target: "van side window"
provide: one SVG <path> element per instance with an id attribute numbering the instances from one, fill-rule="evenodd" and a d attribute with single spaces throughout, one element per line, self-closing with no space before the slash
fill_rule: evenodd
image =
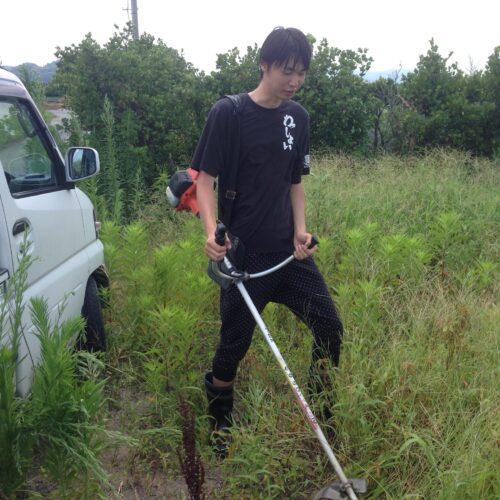
<path id="1" fill-rule="evenodd" d="M 50 190 L 58 186 L 54 163 L 43 141 L 39 125 L 35 117 L 27 106 L 23 102 L 13 99 L 5 100 L 1 99 L 0 104 L 0 158 L 10 191 L 16 197 L 30 195 L 34 192 Z"/>

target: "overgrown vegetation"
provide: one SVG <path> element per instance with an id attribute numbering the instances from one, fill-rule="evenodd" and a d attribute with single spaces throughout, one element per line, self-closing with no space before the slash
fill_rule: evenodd
<path id="1" fill-rule="evenodd" d="M 346 153 L 358 152 L 367 153 L 381 149 L 387 151 L 410 152 L 431 146 L 444 146 L 467 150 L 477 154 L 493 155 L 498 148 L 499 124 L 500 47 L 493 48 L 484 70 L 472 68 L 465 74 L 453 61 L 453 53 L 443 56 L 434 40 L 430 40 L 429 50 L 421 57 L 414 70 L 370 83 L 363 78 L 369 70 L 373 61 L 368 49 L 344 50 L 330 46 L 326 38 L 317 42 L 313 36 L 308 35 L 315 49 L 306 84 L 296 97 L 311 114 L 312 145 Z M 224 94 L 250 91 L 259 82 L 257 45 L 249 46 L 242 56 L 237 48 L 217 55 L 216 70 L 209 75 L 199 71 L 187 62 L 181 54 L 147 33 L 135 41 L 129 26 L 122 31 L 115 33 L 106 45 L 101 46 L 89 35 L 79 44 L 57 50 L 58 68 L 54 82 L 67 97 L 67 104 L 80 116 L 84 129 L 90 131 L 96 144 L 104 135 L 105 124 L 100 117 L 106 97 L 112 105 L 116 114 L 118 138 L 124 149 L 120 159 L 124 164 L 146 162 L 148 169 L 142 173 L 149 187 L 162 166 L 189 162 L 207 112 L 215 100 Z"/>
<path id="2" fill-rule="evenodd" d="M 437 151 L 422 157 L 399 158 L 390 156 L 368 162 L 345 156 L 329 156 L 317 160 L 307 184 L 309 228 L 319 235 L 321 243 L 317 258 L 340 310 L 346 329 L 340 369 L 334 374 L 336 400 L 333 420 L 324 424 L 336 427 L 335 449 L 349 476 L 369 478 L 371 498 L 493 498 L 500 492 L 496 468 L 498 461 L 498 275 L 498 163 L 445 151 Z M 167 478 L 183 478 L 177 456 L 185 417 L 179 415 L 178 400 L 186 400 L 196 415 L 196 445 L 205 467 L 205 491 L 208 498 L 308 498 L 313 491 L 335 477 L 320 447 L 306 425 L 281 372 L 258 332 L 238 374 L 236 413 L 237 424 L 229 457 L 220 464 L 212 455 L 206 439 L 206 405 L 200 378 L 209 367 L 218 336 L 218 289 L 207 277 L 200 221 L 178 215 L 174 217 L 161 206 L 151 208 L 142 221 L 122 228 L 113 223 L 105 224 L 102 235 L 113 284 L 108 323 L 110 342 L 111 395 L 127 393 L 116 410 L 127 416 L 122 429 L 140 441 L 130 452 L 128 466 L 143 473 L 143 484 L 147 484 L 147 470 L 164 476 L 165 493 L 169 494 Z M 301 387 L 306 388 L 311 340 L 308 331 L 280 306 L 269 306 L 263 316 Z"/>
<path id="3" fill-rule="evenodd" d="M 23 298 L 28 270 L 31 260 L 27 251 L 23 251 L 19 266 L 3 295 L 0 307 L 0 497 L 9 499 L 28 494 L 33 487 L 26 479 L 39 470 L 38 487 L 45 481 L 49 485 L 53 495 L 58 498 L 68 498 L 77 494 L 82 498 L 95 498 L 110 490 L 108 475 L 100 460 L 101 449 L 129 440 L 105 429 L 103 417 L 106 400 L 104 393 L 105 380 L 102 376 L 105 364 L 91 353 L 77 352 L 72 348 L 75 338 L 83 328 L 83 320 L 79 318 L 63 322 L 58 319 L 52 320 L 44 298 L 32 298 L 28 307 L 34 330 L 40 342 L 41 358 L 40 365 L 34 369 L 32 390 L 29 397 L 21 398 L 15 394 L 15 373 L 26 326 L 25 302 Z"/>
<path id="4" fill-rule="evenodd" d="M 499 495 L 498 464 L 498 242 L 499 163 L 441 149 L 423 156 L 403 158 L 387 156 L 369 161 L 338 155 L 316 157 L 312 175 L 304 180 L 307 192 L 309 228 L 321 238 L 317 257 L 346 326 L 340 369 L 332 373 L 334 406 L 332 419 L 323 425 L 348 476 L 369 478 L 369 498 L 493 498 Z M 0 492 L 8 499 L 27 491 L 50 491 L 49 496 L 91 498 L 128 491 L 157 497 L 192 498 L 306 498 L 335 477 L 315 437 L 311 434 L 281 372 L 258 332 L 238 374 L 234 439 L 227 460 L 218 462 L 207 443 L 206 401 L 202 389 L 202 374 L 208 369 L 218 338 L 218 287 L 207 278 L 200 221 L 168 210 L 161 184 L 136 223 L 123 226 L 109 219 L 101 232 L 112 282 L 107 313 L 108 351 L 104 359 L 67 349 L 70 337 L 82 327 L 79 320 L 61 325 L 50 321 L 43 301 L 33 301 L 31 311 L 44 353 L 29 399 L 18 399 L 11 383 L 16 361 L 16 346 L 22 333 L 22 265 L 4 305 L 0 366 Z M 311 341 L 309 333 L 287 310 L 270 304 L 263 316 L 300 386 L 306 389 Z M 120 460 L 101 451 L 121 442 Z M 104 417 L 111 419 L 108 427 L 128 437 L 119 439 L 104 427 Z"/>
<path id="5" fill-rule="evenodd" d="M 242 57 L 236 49 L 218 56 L 217 71 L 208 76 L 195 70 L 180 54 L 147 34 L 135 42 L 127 28 L 102 47 L 89 35 L 79 45 L 60 49 L 57 82 L 75 113 L 66 125 L 70 144 L 96 146 L 101 154 L 101 175 L 80 185 L 90 196 L 103 223 L 102 237 L 112 283 L 106 315 L 109 349 L 103 360 L 65 347 L 82 323 L 49 321 L 43 301 L 33 301 L 31 311 L 44 353 L 29 399 L 17 398 L 12 383 L 18 342 L 22 335 L 22 266 L 1 307 L 0 372 L 0 494 L 9 498 L 33 489 L 33 470 L 38 471 L 54 497 L 109 495 L 142 487 L 145 495 L 180 497 L 235 498 L 304 498 L 335 477 L 315 438 L 311 435 L 281 373 L 258 332 L 238 374 L 235 437 L 228 457 L 222 464 L 213 457 L 206 440 L 206 403 L 201 382 L 218 340 L 218 289 L 207 277 L 200 221 L 171 211 L 163 195 L 169 173 L 188 162 L 210 105 L 219 95 L 247 90 L 258 82 L 255 45 Z M 498 173 L 500 51 L 496 47 L 484 70 L 465 75 L 440 54 L 434 41 L 413 72 L 401 78 L 383 79 L 369 85 L 362 77 L 372 63 L 367 51 L 338 50 L 322 40 L 316 46 L 308 82 L 298 97 L 311 113 L 313 147 L 331 153 L 315 154 L 311 177 L 305 179 L 309 228 L 322 240 L 317 258 L 344 320 L 345 336 L 340 369 L 333 373 L 334 419 L 324 423 L 328 434 L 335 427 L 334 449 L 349 476 L 369 478 L 371 498 L 492 498 L 500 495 L 496 466 L 498 462 L 498 261 L 499 180 Z M 286 310 L 270 305 L 263 316 L 300 386 L 305 390 L 311 342 L 309 334 Z M 118 436 L 106 430 L 104 417 L 111 417 L 107 425 L 129 436 L 112 460 L 101 451 L 117 442 Z M 25 75 L 38 100 L 40 88 Z M 431 149 L 427 146 L 451 146 L 463 150 Z M 186 476 L 189 490 L 178 486 Z"/>
<path id="6" fill-rule="evenodd" d="M 84 130 L 86 143 L 106 153 L 113 142 L 113 156 L 105 160 L 117 166 L 115 179 L 119 187 L 110 193 L 107 181 L 97 186 L 97 193 L 111 199 L 121 195 L 122 220 L 132 221 L 138 201 L 136 194 L 152 187 L 160 175 L 188 165 L 208 112 L 216 99 L 225 94 L 249 91 L 259 83 L 257 45 L 248 47 L 244 55 L 237 48 L 217 55 L 216 70 L 209 75 L 197 70 L 176 51 L 147 33 L 134 41 L 130 28 L 126 28 L 116 33 L 102 47 L 89 34 L 81 43 L 57 50 L 58 68 L 53 84 L 65 95 L 66 105 L 78 115 L 79 123 L 73 122 L 69 128 L 73 140 L 82 136 L 73 130 Z M 381 152 L 404 154 L 422 153 L 428 147 L 449 147 L 488 157 L 498 154 L 500 131 L 500 47 L 494 48 L 483 71 L 475 69 L 466 74 L 453 63 L 452 54 L 442 56 L 434 40 L 413 71 L 368 83 L 364 78 L 373 61 L 367 49 L 350 50 L 333 47 L 324 39 L 318 42 L 309 34 L 314 47 L 313 59 L 304 85 L 296 99 L 307 108 L 311 119 L 311 142 L 312 148 L 371 157 Z"/>

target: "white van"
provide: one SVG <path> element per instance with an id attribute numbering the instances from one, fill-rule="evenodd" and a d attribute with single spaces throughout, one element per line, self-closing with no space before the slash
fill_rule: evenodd
<path id="1" fill-rule="evenodd" d="M 52 319 L 56 320 L 63 308 L 62 320 L 83 314 L 87 321 L 87 346 L 97 350 L 105 347 L 105 337 L 98 288 L 109 285 L 104 266 L 103 246 L 98 238 L 96 221 L 92 203 L 82 191 L 75 187 L 75 182 L 96 175 L 99 171 L 99 156 L 92 148 L 70 148 L 64 160 L 42 117 L 24 86 L 16 76 L 0 68 L 0 301 L 4 300 L 6 286 L 18 267 L 21 245 L 27 240 L 32 261 L 28 270 L 27 287 L 22 300 L 27 305 L 31 297 L 44 297 L 47 301 Z M 23 318 L 23 331 L 17 359 L 16 386 L 18 394 L 25 395 L 30 391 L 33 366 L 40 359 L 40 346 L 33 329 L 29 308 L 25 307 Z M 3 326 L 0 341 L 5 344 L 10 341 L 9 320 Z"/>

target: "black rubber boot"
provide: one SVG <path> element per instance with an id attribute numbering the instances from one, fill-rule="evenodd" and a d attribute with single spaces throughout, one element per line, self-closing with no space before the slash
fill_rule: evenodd
<path id="1" fill-rule="evenodd" d="M 230 431 L 231 425 L 231 415 L 233 407 L 233 386 L 222 388 L 218 387 L 213 384 L 213 377 L 211 371 L 205 375 L 204 381 L 208 402 L 208 412 L 211 417 L 210 422 L 210 443 L 216 454 L 223 459 L 227 454 L 231 439 Z"/>

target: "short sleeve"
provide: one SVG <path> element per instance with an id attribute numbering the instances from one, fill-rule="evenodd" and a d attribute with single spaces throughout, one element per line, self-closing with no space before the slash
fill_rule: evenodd
<path id="1" fill-rule="evenodd" d="M 304 120 L 305 126 L 302 134 L 297 153 L 298 153 L 297 158 L 292 177 L 292 183 L 296 184 L 301 182 L 301 176 L 310 174 L 310 134 L 309 117 L 308 113 L 304 110 Z"/>
<path id="2" fill-rule="evenodd" d="M 210 111 L 202 133 L 197 145 L 194 155 L 191 162 L 191 167 L 197 170 L 206 172 L 213 177 L 217 177 L 223 168 L 227 157 L 227 148 L 230 143 L 230 121 L 232 114 L 232 103 L 227 99 L 221 99 L 214 105 Z"/>
<path id="3" fill-rule="evenodd" d="M 310 172 L 310 132 L 309 119 L 309 115 L 307 115 L 307 125 L 305 137 L 303 154 L 301 155 L 302 169 L 302 175 L 308 175 Z"/>

